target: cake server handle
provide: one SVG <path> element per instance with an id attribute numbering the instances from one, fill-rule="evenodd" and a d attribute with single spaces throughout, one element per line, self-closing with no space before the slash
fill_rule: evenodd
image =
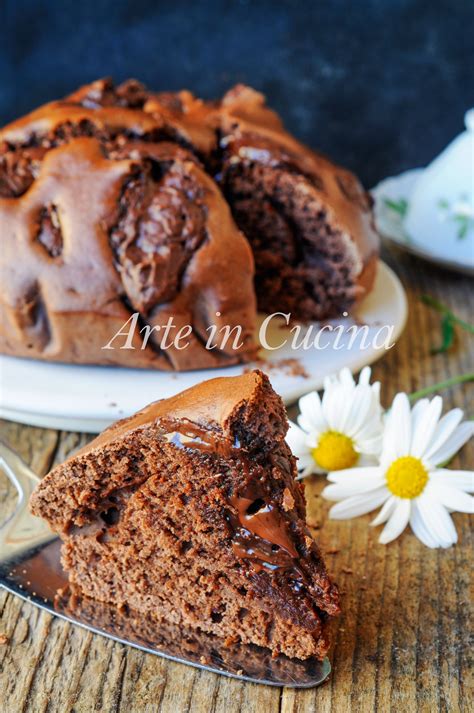
<path id="1" fill-rule="evenodd" d="M 0 468 L 16 488 L 18 498 L 14 509 L 0 525 L 0 562 L 10 561 L 35 546 L 43 544 L 48 541 L 54 539 L 54 535 L 45 523 L 40 519 L 31 514 L 28 507 L 29 499 L 35 487 L 40 481 L 37 475 L 30 469 L 16 452 L 7 446 L 4 442 L 0 441 Z"/>

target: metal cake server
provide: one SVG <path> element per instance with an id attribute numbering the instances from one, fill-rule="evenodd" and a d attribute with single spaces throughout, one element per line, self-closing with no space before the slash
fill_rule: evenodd
<path id="1" fill-rule="evenodd" d="M 256 646 L 239 644 L 227 645 L 219 638 L 173 625 L 158 625 L 147 615 L 127 608 L 123 610 L 79 595 L 69 588 L 68 581 L 60 563 L 60 540 L 52 533 L 44 522 L 30 513 L 28 509 L 29 498 L 39 479 L 13 450 L 0 441 L 0 467 L 14 485 L 19 496 L 15 509 L 0 526 L 0 586 L 56 616 L 116 641 L 168 659 L 215 673 L 261 684 L 299 688 L 319 686 L 328 676 L 332 668 L 327 658 L 322 662 L 312 659 L 304 661 L 290 659 L 283 655 L 273 658 L 270 651 Z"/>

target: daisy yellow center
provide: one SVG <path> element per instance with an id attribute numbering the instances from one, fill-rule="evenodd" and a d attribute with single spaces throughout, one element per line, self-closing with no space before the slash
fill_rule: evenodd
<path id="1" fill-rule="evenodd" d="M 391 464 L 386 473 L 386 478 L 387 486 L 391 493 L 399 498 L 412 499 L 418 497 L 423 491 L 428 481 L 428 473 L 422 462 L 417 458 L 413 456 L 404 456 L 397 459 Z"/>
<path id="2" fill-rule="evenodd" d="M 358 459 L 358 453 L 355 451 L 352 439 L 346 435 L 335 431 L 327 431 L 320 436 L 317 446 L 310 451 L 314 459 L 319 466 L 324 470 L 330 472 L 345 469 L 354 466 Z"/>

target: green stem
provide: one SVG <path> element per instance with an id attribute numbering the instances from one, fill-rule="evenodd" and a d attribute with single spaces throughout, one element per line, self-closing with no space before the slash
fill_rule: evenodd
<path id="1" fill-rule="evenodd" d="M 474 372 L 465 374 L 459 375 L 433 385 L 424 388 L 415 392 L 411 393 L 408 397 L 410 401 L 413 401 L 438 391 L 449 388 L 457 384 L 474 381 Z"/>

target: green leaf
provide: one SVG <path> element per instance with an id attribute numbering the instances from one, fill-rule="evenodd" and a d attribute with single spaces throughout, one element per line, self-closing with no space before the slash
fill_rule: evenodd
<path id="1" fill-rule="evenodd" d="M 444 209 L 448 209 L 450 204 L 449 203 L 446 199 L 439 199 L 438 202 L 438 207 Z"/>
<path id="2" fill-rule="evenodd" d="M 434 347 L 430 350 L 432 354 L 436 354 L 443 353 L 447 351 L 452 347 L 454 340 L 454 322 L 449 314 L 445 314 L 442 318 L 441 322 L 442 338 L 442 344 L 438 347 Z"/>
<path id="3" fill-rule="evenodd" d="M 406 199 L 402 198 L 397 201 L 392 200 L 384 197 L 384 202 L 386 206 L 392 210 L 397 213 L 402 217 L 405 217 L 408 209 L 408 202 Z"/>
<path id="4" fill-rule="evenodd" d="M 471 334 L 474 334 L 474 325 L 468 323 L 460 318 L 456 315 L 447 307 L 439 301 L 431 296 L 426 294 L 422 294 L 420 298 L 423 303 L 431 307 L 441 314 L 451 317 L 452 322 L 459 326 L 463 329 Z"/>

